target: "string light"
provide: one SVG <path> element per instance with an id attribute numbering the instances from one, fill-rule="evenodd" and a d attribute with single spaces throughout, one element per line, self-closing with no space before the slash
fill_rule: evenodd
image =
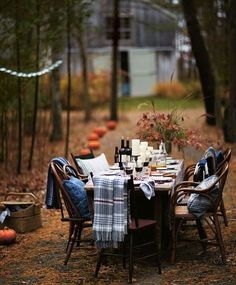
<path id="1" fill-rule="evenodd" d="M 41 70 L 37 72 L 26 73 L 13 71 L 13 70 L 6 69 L 5 67 L 0 67 L 0 72 L 8 73 L 9 74 L 13 76 L 20 77 L 28 78 L 33 77 L 40 76 L 45 74 L 48 73 L 56 68 L 60 65 L 61 65 L 63 61 L 62 60 L 58 60 L 53 64 L 52 65 Z"/>

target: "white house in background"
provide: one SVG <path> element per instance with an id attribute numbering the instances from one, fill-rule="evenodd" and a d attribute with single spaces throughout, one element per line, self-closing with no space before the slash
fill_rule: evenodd
<path id="1" fill-rule="evenodd" d="M 120 0 L 120 21 L 119 62 L 119 68 L 128 76 L 124 76 L 119 89 L 120 96 L 140 96 L 152 94 L 153 87 L 156 82 L 170 81 L 171 77 L 176 78 L 177 74 L 176 41 L 177 20 L 173 14 L 157 5 L 145 0 Z M 96 73 L 103 70 L 110 71 L 111 67 L 112 37 L 112 0 L 96 0 L 94 4 L 93 12 L 89 20 L 89 24 L 87 28 L 87 48 L 89 64 L 89 70 Z M 72 69 L 75 74 L 80 72 L 79 54 L 79 49 L 75 46 L 72 50 Z M 66 62 L 66 55 L 64 59 Z"/>

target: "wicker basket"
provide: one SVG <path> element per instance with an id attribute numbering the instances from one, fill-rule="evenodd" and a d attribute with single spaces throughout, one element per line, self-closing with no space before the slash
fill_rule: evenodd
<path id="1" fill-rule="evenodd" d="M 6 226 L 15 230 L 16 231 L 21 233 L 28 232 L 32 231 L 42 226 L 41 213 L 41 205 L 38 201 L 35 195 L 31 193 L 8 193 L 5 197 L 6 200 L 1 202 L 1 204 L 4 204 L 10 211 L 10 216 L 7 216 L 3 224 L 0 223 L 0 228 L 2 228 Z M 24 197 L 22 196 L 27 196 L 28 199 L 27 199 L 23 201 L 10 201 L 6 199 L 10 196 L 19 196 Z M 13 209 L 17 209 L 15 208 L 20 208 L 16 211 L 13 211 Z"/>

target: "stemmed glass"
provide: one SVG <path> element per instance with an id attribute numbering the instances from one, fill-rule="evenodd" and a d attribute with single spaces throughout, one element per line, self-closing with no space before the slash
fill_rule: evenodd
<path id="1" fill-rule="evenodd" d="M 135 166 L 136 175 L 137 179 L 141 179 L 142 175 L 143 165 L 143 163 L 140 163 Z"/>
<path id="2" fill-rule="evenodd" d="M 124 170 L 126 174 L 126 175 L 130 175 L 133 174 L 133 164 L 131 163 L 126 163 L 124 166 Z"/>

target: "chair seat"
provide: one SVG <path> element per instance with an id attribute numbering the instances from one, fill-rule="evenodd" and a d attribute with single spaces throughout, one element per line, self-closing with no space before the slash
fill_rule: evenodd
<path id="1" fill-rule="evenodd" d="M 178 217 L 180 218 L 191 219 L 195 219 L 194 215 L 190 213 L 187 207 L 187 205 L 179 205 L 175 207 L 175 215 L 178 219 Z"/>
<path id="2" fill-rule="evenodd" d="M 138 226 L 136 226 L 135 221 L 133 218 L 130 225 L 129 224 L 129 229 L 131 230 L 135 230 L 142 229 L 147 227 L 152 226 L 156 224 L 156 221 L 155 220 L 143 219 L 138 219 Z"/>
<path id="3" fill-rule="evenodd" d="M 187 205 L 178 205 L 177 207 L 176 205 L 175 211 L 175 215 L 178 219 L 178 217 L 188 219 L 196 219 L 194 215 L 188 211 Z M 204 215 L 204 217 L 212 216 L 213 214 L 213 212 L 210 208 Z"/>

